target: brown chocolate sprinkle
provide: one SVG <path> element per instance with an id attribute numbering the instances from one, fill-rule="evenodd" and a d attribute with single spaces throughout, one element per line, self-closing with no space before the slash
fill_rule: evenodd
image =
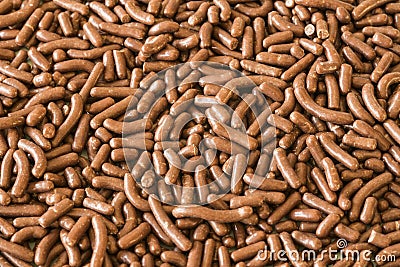
<path id="1" fill-rule="evenodd" d="M 164 266 L 376 266 L 400 266 L 400 3 L 395 0 L 221 0 L 205 1 L 157 0 L 137 1 L 131 0 L 77 1 L 2 0 L 0 7 L 0 266 Z M 332 249 L 340 254 L 340 258 L 330 258 Z"/>

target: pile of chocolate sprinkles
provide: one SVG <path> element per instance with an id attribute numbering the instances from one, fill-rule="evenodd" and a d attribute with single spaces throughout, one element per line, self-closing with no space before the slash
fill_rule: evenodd
<path id="1" fill-rule="evenodd" d="M 298 267 L 309 266 L 400 266 L 400 2 L 396 0 L 212 0 L 107 0 L 103 2 L 74 0 L 1 0 L 0 8 L 0 266 L 88 266 L 92 267 L 131 266 L 250 266 Z M 305 258 L 301 252 L 314 252 L 314 257 Z M 342 257 L 332 257 L 331 250 Z"/>

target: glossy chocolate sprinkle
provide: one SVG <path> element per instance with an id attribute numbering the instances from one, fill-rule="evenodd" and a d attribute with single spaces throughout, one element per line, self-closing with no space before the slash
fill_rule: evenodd
<path id="1" fill-rule="evenodd" d="M 222 0 L 205 1 L 157 0 L 138 1 L 132 0 L 76 1 L 2 0 L 0 7 L 0 266 L 164 266 L 315 266 L 373 266 L 370 260 L 382 259 L 375 263 L 380 266 L 400 266 L 399 250 L 400 246 L 400 3 L 395 0 L 288 0 L 284 1 Z M 361 258 L 345 258 L 335 261 L 326 253 L 329 249 L 356 252 Z M 282 258 L 282 253 L 302 255 L 305 250 L 309 258 Z"/>

